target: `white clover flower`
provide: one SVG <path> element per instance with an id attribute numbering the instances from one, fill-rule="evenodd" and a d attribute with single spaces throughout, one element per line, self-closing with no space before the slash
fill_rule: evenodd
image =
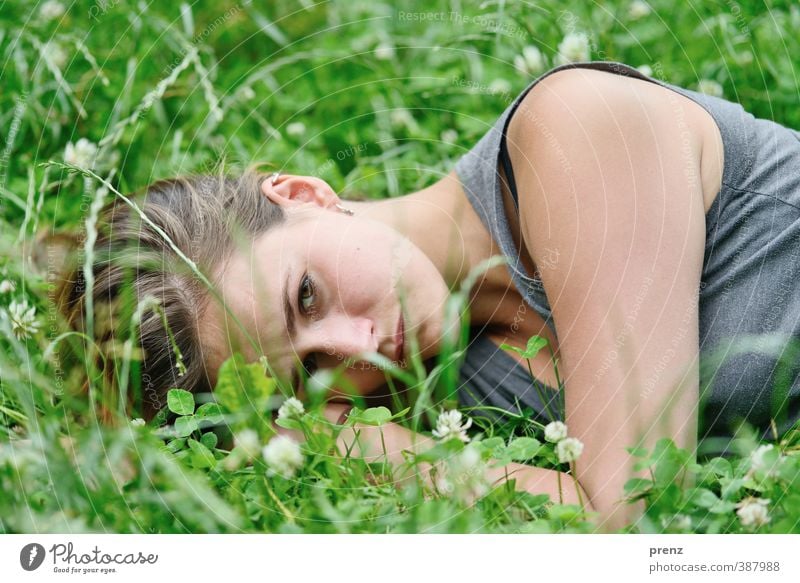
<path id="1" fill-rule="evenodd" d="M 45 61 L 48 61 L 61 70 L 67 62 L 68 55 L 58 43 L 54 41 L 49 41 L 43 45 L 43 49 L 42 50 Z"/>
<path id="2" fill-rule="evenodd" d="M 302 122 L 294 122 L 286 125 L 286 133 L 291 136 L 296 137 L 302 136 L 306 131 L 306 125 Z"/>
<path id="3" fill-rule="evenodd" d="M 510 92 L 512 88 L 512 84 L 507 80 L 502 78 L 498 78 L 489 83 L 488 90 L 493 94 L 506 94 Z"/>
<path id="4" fill-rule="evenodd" d="M 765 465 L 764 457 L 766 453 L 774 449 L 774 444 L 762 444 L 753 451 L 750 456 L 752 467 L 759 469 L 764 469 Z"/>
<path id="5" fill-rule="evenodd" d="M 466 501 L 476 497 L 480 497 L 486 494 L 488 490 L 488 482 L 486 478 L 486 465 L 483 461 L 479 450 L 471 444 L 459 453 L 448 460 L 448 470 L 449 478 L 454 487 L 457 494 Z"/>
<path id="6" fill-rule="evenodd" d="M 481 451 L 473 444 L 466 447 L 461 451 L 459 455 L 453 458 L 457 462 L 459 463 L 461 468 L 468 469 L 477 469 L 482 461 Z"/>
<path id="7" fill-rule="evenodd" d="M 752 477 L 755 472 L 763 472 L 768 477 L 773 477 L 777 475 L 778 468 L 785 457 L 781 454 L 773 461 L 769 461 L 765 458 L 770 451 L 774 450 L 774 444 L 762 444 L 750 454 L 750 468 L 745 477 Z"/>
<path id="8" fill-rule="evenodd" d="M 767 506 L 770 500 L 760 498 L 748 497 L 737 504 L 737 514 L 743 526 L 761 526 L 770 522 L 770 518 L 767 510 Z"/>
<path id="9" fill-rule="evenodd" d="M 27 299 L 20 302 L 12 301 L 8 308 L 8 315 L 10 319 L 12 331 L 18 339 L 22 340 L 31 336 L 39 331 L 40 323 L 36 321 L 35 307 L 28 306 Z"/>
<path id="10" fill-rule="evenodd" d="M 293 419 L 300 418 L 305 412 L 303 403 L 295 397 L 290 397 L 283 402 L 278 411 L 278 419 Z"/>
<path id="11" fill-rule="evenodd" d="M 584 447 L 583 443 L 579 439 L 572 437 L 568 437 L 559 441 L 556 445 L 556 453 L 560 463 L 572 462 L 578 459 L 582 452 Z"/>
<path id="12" fill-rule="evenodd" d="M 303 464 L 303 456 L 299 444 L 291 438 L 285 435 L 278 435 L 270 440 L 267 445 L 263 448 L 262 453 L 265 461 L 268 466 L 267 476 L 280 475 L 287 479 L 292 477 L 295 473 Z"/>
<path id="13" fill-rule="evenodd" d="M 249 459 L 255 458 L 258 454 L 261 447 L 260 439 L 256 431 L 249 428 L 238 431 L 234 436 L 234 447 L 237 448 Z"/>
<path id="14" fill-rule="evenodd" d="M 451 410 L 446 412 L 442 412 L 437 419 L 437 427 L 431 433 L 443 442 L 454 437 L 466 443 L 470 441 L 466 431 L 472 425 L 472 419 L 466 417 L 466 421 L 462 426 L 462 415 L 460 411 L 456 410 Z"/>
<path id="15" fill-rule="evenodd" d="M 85 138 L 81 138 L 74 144 L 70 142 L 66 145 L 64 156 L 65 162 L 83 169 L 91 169 L 94 165 L 97 152 L 97 146 L 92 142 Z"/>
<path id="16" fill-rule="evenodd" d="M 144 419 L 140 418 L 135 418 L 130 421 L 130 425 L 133 427 L 140 427 L 145 425 L 146 423 Z"/>
<path id="17" fill-rule="evenodd" d="M 637 66 L 637 70 L 643 74 L 649 77 L 652 77 L 653 73 L 652 69 L 649 65 L 645 64 L 644 64 L 638 67 Z"/>
<path id="18" fill-rule="evenodd" d="M 545 67 L 545 60 L 540 50 L 536 46 L 530 45 L 523 48 L 522 53 L 514 58 L 514 64 L 515 68 L 525 75 L 532 76 L 537 75 L 543 71 Z"/>
<path id="19" fill-rule="evenodd" d="M 436 489 L 440 492 L 448 495 L 452 494 L 454 490 L 454 486 L 452 482 L 442 473 L 437 476 L 435 483 Z"/>
<path id="20" fill-rule="evenodd" d="M 645 2 L 641 0 L 634 0 L 629 6 L 628 11 L 628 15 L 630 19 L 635 20 L 649 15 L 652 11 L 651 7 Z"/>
<path id="21" fill-rule="evenodd" d="M 438 490 L 446 494 L 454 496 L 463 502 L 469 503 L 485 495 L 489 489 L 489 482 L 486 475 L 487 467 L 478 448 L 470 444 L 457 454 L 447 459 L 443 473 L 437 477 L 436 484 Z"/>
<path id="22" fill-rule="evenodd" d="M 332 387 L 335 377 L 333 370 L 329 368 L 320 368 L 311 375 L 308 379 L 306 388 L 308 395 L 317 394 L 323 394 L 329 391 Z"/>
<path id="23" fill-rule="evenodd" d="M 692 522 L 690 517 L 684 514 L 676 514 L 673 516 L 662 516 L 661 521 L 662 527 L 666 529 L 670 527 L 680 530 L 690 530 Z"/>
<path id="24" fill-rule="evenodd" d="M 440 135 L 442 142 L 448 143 L 452 144 L 456 142 L 458 138 L 458 134 L 456 130 L 452 129 L 447 129 L 442 131 Z"/>
<path id="25" fill-rule="evenodd" d="M 716 97 L 723 97 L 723 89 L 721 85 L 717 82 L 713 80 L 703 79 L 698 82 L 697 86 L 697 90 L 701 93 L 711 96 Z"/>
<path id="26" fill-rule="evenodd" d="M 248 100 L 255 98 L 256 94 L 252 87 L 248 86 L 244 86 L 240 91 L 241 94 L 243 99 Z"/>
<path id="27" fill-rule="evenodd" d="M 374 54 L 376 59 L 381 60 L 392 60 L 395 56 L 395 48 L 390 44 L 385 42 L 381 42 L 375 49 Z"/>
<path id="28" fill-rule="evenodd" d="M 402 108 L 394 109 L 390 114 L 390 118 L 393 125 L 405 125 L 411 117 L 408 111 Z"/>
<path id="29" fill-rule="evenodd" d="M 397 127 L 403 126 L 411 131 L 415 131 L 418 129 L 418 125 L 409 111 L 404 108 L 396 108 L 390 114 L 391 124 Z"/>
<path id="30" fill-rule="evenodd" d="M 0 294 L 4 294 L 11 293 L 15 291 L 16 287 L 13 281 L 7 280 L 3 280 L 0 284 Z"/>
<path id="31" fill-rule="evenodd" d="M 48 0 L 41 5 L 39 13 L 42 19 L 48 21 L 59 18 L 67 11 L 62 3 L 55 0 Z"/>
<path id="32" fill-rule="evenodd" d="M 567 427 L 562 421 L 553 421 L 546 426 L 544 432 L 545 440 L 552 443 L 557 443 L 567 437 Z"/>
<path id="33" fill-rule="evenodd" d="M 556 61 L 559 65 L 589 60 L 590 52 L 589 39 L 585 33 L 579 32 L 577 33 L 568 33 L 558 46 L 558 53 L 556 57 Z"/>

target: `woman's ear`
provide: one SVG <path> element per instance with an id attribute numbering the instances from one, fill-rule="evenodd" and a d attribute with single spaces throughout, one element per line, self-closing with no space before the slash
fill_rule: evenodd
<path id="1" fill-rule="evenodd" d="M 296 207 L 311 204 L 324 208 L 334 207 L 340 200 L 328 183 L 321 179 L 315 177 L 280 174 L 274 182 L 271 177 L 262 181 L 261 188 L 264 195 L 277 205 L 284 207 Z"/>

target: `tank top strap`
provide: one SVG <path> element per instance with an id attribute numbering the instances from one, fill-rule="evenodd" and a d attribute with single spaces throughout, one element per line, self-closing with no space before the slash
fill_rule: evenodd
<path id="1" fill-rule="evenodd" d="M 500 144 L 500 148 L 499 152 L 501 161 L 506 178 L 506 184 L 512 196 L 517 214 L 519 217 L 519 212 L 518 197 L 512 165 L 507 149 L 505 130 L 501 137 Z"/>

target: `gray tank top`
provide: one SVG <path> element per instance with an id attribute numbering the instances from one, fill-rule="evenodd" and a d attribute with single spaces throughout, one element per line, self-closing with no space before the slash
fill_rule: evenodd
<path id="1" fill-rule="evenodd" d="M 606 71 L 659 84 L 695 101 L 712 116 L 720 131 L 724 149 L 724 164 L 721 189 L 706 215 L 706 243 L 699 297 L 700 384 L 699 452 L 725 454 L 737 422 L 745 419 L 766 439 L 772 439 L 770 420 L 774 418 L 780 436 L 800 418 L 800 203 L 800 132 L 748 114 L 740 105 L 654 79 L 623 63 L 592 61 L 556 66 L 537 78 L 511 103 L 473 148 L 459 159 L 455 168 L 468 199 L 509 262 L 508 270 L 519 293 L 556 334 L 548 300 L 540 277 L 527 273 L 514 243 L 504 209 L 497 163 L 509 163 L 504 153 L 505 130 L 520 101 L 539 80 L 559 70 L 579 67 Z M 477 327 L 473 328 L 460 372 L 459 401 L 462 407 L 493 407 L 545 423 L 562 415 L 548 415 L 545 405 L 554 413 L 562 397 L 554 388 L 532 380 L 527 369 L 502 350 Z M 473 410 L 474 415 L 498 419 L 497 410 Z M 517 197 L 512 173 L 507 170 L 510 191 Z"/>

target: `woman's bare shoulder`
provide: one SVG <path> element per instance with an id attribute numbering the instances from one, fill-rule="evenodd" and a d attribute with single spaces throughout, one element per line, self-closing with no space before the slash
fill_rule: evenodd
<path id="1" fill-rule="evenodd" d="M 553 127 L 572 121 L 582 125 L 588 130 L 590 125 L 613 122 L 620 127 L 635 120 L 640 122 L 635 131 L 654 134 L 657 139 L 672 139 L 679 134 L 681 141 L 688 135 L 691 146 L 688 163 L 697 165 L 703 190 L 705 212 L 710 207 L 721 186 L 723 163 L 723 148 L 720 130 L 710 113 L 698 103 L 678 92 L 655 82 L 602 70 L 583 68 L 571 68 L 553 72 L 539 81 L 521 101 L 509 124 L 508 132 L 509 140 L 524 143 L 523 137 L 539 134 L 541 138 L 549 139 L 554 148 L 564 150 L 565 146 L 552 143 Z"/>

